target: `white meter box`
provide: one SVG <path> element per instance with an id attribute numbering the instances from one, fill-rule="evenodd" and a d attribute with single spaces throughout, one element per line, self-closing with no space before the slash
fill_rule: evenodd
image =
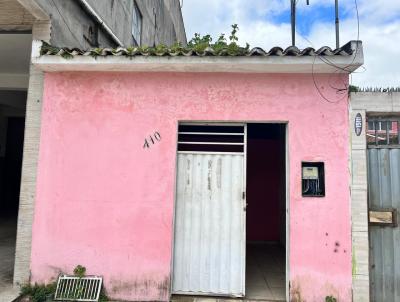
<path id="1" fill-rule="evenodd" d="M 319 175 L 318 174 L 318 167 L 303 167 L 302 176 L 303 174 L 303 179 L 318 179 Z"/>

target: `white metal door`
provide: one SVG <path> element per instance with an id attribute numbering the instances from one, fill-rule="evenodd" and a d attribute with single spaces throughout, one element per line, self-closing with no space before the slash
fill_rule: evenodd
<path id="1" fill-rule="evenodd" d="M 230 130 L 225 127 L 222 134 L 212 134 L 212 142 L 203 134 L 192 134 L 186 135 L 186 140 L 190 141 L 185 144 L 185 138 L 185 134 L 179 136 L 185 151 L 178 151 L 177 195 L 176 199 L 175 222 L 174 264 L 173 273 L 173 292 L 178 294 L 245 296 L 245 212 L 244 208 L 245 174 L 245 162 L 244 152 L 245 146 L 244 125 L 241 133 L 226 133 Z M 205 127 L 197 129 L 199 133 L 207 133 Z M 221 144 L 216 144 L 216 140 L 222 140 Z M 189 133 L 180 130 L 180 133 Z M 197 140 L 198 145 L 192 141 Z M 202 142 L 198 140 L 208 140 Z"/>

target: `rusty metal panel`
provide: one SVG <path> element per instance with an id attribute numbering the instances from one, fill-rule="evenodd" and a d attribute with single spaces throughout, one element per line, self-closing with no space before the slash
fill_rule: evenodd
<path id="1" fill-rule="evenodd" d="M 175 232 L 173 276 L 173 294 L 244 296 L 245 256 L 245 218 L 243 193 L 245 189 L 244 183 L 244 154 L 207 154 L 195 153 L 178 153 L 177 196 L 175 214 Z"/>
<path id="2" fill-rule="evenodd" d="M 389 223 L 385 226 L 381 224 L 371 223 L 369 228 L 370 236 L 370 271 L 371 301 L 376 302 L 391 302 L 400 301 L 400 230 L 396 223 Z M 368 149 L 368 199 L 370 212 L 387 212 L 389 208 L 394 216 L 390 218 L 393 222 L 398 221 L 400 202 L 400 150 L 395 148 L 383 148 L 381 149 Z"/>

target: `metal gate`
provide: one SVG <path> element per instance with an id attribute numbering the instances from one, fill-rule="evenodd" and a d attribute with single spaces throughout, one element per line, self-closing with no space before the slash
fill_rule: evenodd
<path id="1" fill-rule="evenodd" d="M 245 126 L 207 125 L 180 125 L 178 136 L 177 192 L 175 210 L 175 225 L 173 269 L 173 293 L 178 294 L 244 296 L 245 272 L 245 158 Z"/>
<path id="2" fill-rule="evenodd" d="M 398 211 L 400 207 L 400 149 L 398 129 L 399 124 L 398 119 L 369 119 L 367 133 L 368 155 L 368 191 L 369 213 L 370 260 L 370 279 L 371 301 L 376 302 L 395 302 L 400 301 L 400 230 L 397 225 L 398 217 Z"/>

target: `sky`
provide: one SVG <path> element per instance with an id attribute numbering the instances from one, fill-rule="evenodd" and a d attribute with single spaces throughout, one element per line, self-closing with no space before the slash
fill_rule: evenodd
<path id="1" fill-rule="evenodd" d="M 364 58 L 365 62 L 364 66 L 351 75 L 351 84 L 363 87 L 400 87 L 400 0 L 339 0 L 340 34 L 340 44 L 344 45 L 347 41 L 359 39 L 363 41 Z M 291 45 L 290 14 L 290 0 L 181 0 L 186 32 L 189 41 L 195 33 L 210 34 L 216 39 L 220 33 L 230 34 L 232 24 L 239 24 L 239 43 L 244 46 L 246 42 L 252 47 L 258 46 L 268 50 L 276 45 L 285 48 Z M 297 7 L 296 46 L 303 48 L 310 46 L 316 48 L 327 45 L 335 49 L 335 15 L 334 0 L 309 0 L 310 4 L 306 6 L 306 0 L 298 0 Z"/>

